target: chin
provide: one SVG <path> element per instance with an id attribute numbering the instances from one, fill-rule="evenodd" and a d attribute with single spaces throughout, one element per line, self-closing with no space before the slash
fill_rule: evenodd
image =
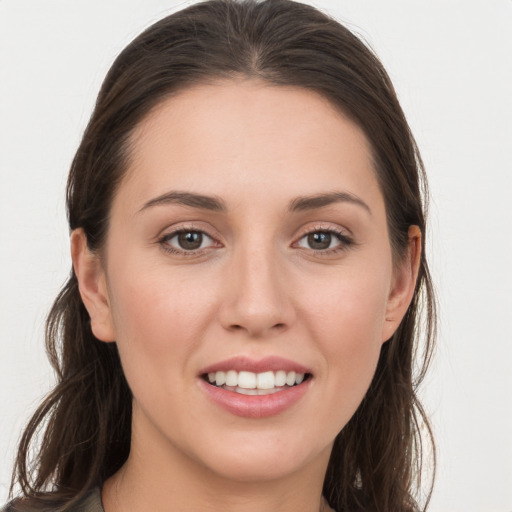
<path id="1" fill-rule="evenodd" d="M 226 443 L 215 443 L 216 449 L 212 450 L 207 447 L 200 453 L 196 452 L 201 458 L 203 464 L 211 471 L 221 477 L 234 482 L 251 483 L 281 480 L 296 474 L 318 464 L 326 467 L 332 448 L 332 442 L 322 444 L 318 438 L 312 441 L 301 437 L 285 436 L 281 433 L 275 433 L 255 436 L 253 432 L 248 438 L 242 434 L 237 434 L 230 436 Z"/>

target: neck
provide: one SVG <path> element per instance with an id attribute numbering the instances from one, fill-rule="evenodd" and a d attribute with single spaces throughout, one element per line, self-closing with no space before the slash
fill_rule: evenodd
<path id="1" fill-rule="evenodd" d="M 322 505 L 323 501 L 321 496 L 324 477 L 330 453 L 330 445 L 316 460 L 310 461 L 297 471 L 276 477 L 268 478 L 257 477 L 252 479 L 247 478 L 243 480 L 220 474 L 202 464 L 168 443 L 163 448 L 162 443 L 154 443 L 145 436 L 143 445 L 134 433 L 132 440 L 132 445 L 129 458 L 123 467 L 105 483 L 102 493 L 103 504 L 106 512 L 137 512 L 147 510 L 178 512 L 192 511 L 197 512 L 260 512 L 264 510 L 268 512 L 317 512 L 330 510 L 326 503 Z"/>

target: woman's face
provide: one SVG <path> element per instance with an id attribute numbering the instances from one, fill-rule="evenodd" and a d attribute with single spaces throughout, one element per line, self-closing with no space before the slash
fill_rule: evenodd
<path id="1" fill-rule="evenodd" d="M 393 271 L 383 198 L 375 177 L 369 145 L 360 128 L 314 92 L 250 81 L 193 87 L 163 102 L 135 130 L 129 169 L 115 196 L 103 258 L 96 274 L 95 306 L 85 297 L 97 338 L 117 342 L 124 370 L 134 397 L 133 443 L 132 456 L 174 459 L 195 468 L 229 478 L 248 481 L 275 478 L 327 464 L 333 440 L 355 412 L 372 380 L 382 343 L 390 337 L 400 321 L 410 297 L 406 272 Z"/>

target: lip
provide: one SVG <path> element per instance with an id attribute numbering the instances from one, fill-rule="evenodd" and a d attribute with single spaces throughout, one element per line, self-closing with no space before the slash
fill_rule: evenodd
<path id="1" fill-rule="evenodd" d="M 237 416 L 247 418 L 265 418 L 277 415 L 289 409 L 303 397 L 309 389 L 312 379 L 312 370 L 294 361 L 277 356 L 268 356 L 257 360 L 246 356 L 236 356 L 208 366 L 202 369 L 198 377 L 199 386 L 210 400 L 228 412 Z M 227 370 L 244 371 L 258 373 L 283 370 L 287 372 L 293 371 L 297 373 L 309 374 L 311 377 L 299 384 L 268 395 L 244 395 L 212 385 L 203 378 L 205 374 Z"/>
<path id="2" fill-rule="evenodd" d="M 243 371 L 247 371 L 255 373 L 260 373 L 268 371 L 276 371 L 283 370 L 287 372 L 294 371 L 297 373 L 312 373 L 311 369 L 304 366 L 291 360 L 277 356 L 268 356 L 257 360 L 246 356 L 237 356 L 215 363 L 206 367 L 200 371 L 200 375 L 206 374 L 219 371 L 223 371 L 234 370 L 238 372 Z"/>
<path id="3" fill-rule="evenodd" d="M 275 416 L 285 411 L 290 408 L 302 398 L 308 390 L 312 379 L 310 378 L 297 385 L 272 394 L 264 395 L 245 395 L 214 386 L 201 378 L 198 379 L 200 387 L 209 399 L 222 408 L 230 413 L 240 417 L 257 419 Z"/>

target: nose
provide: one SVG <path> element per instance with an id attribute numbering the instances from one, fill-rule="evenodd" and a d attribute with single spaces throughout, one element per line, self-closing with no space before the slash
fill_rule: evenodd
<path id="1" fill-rule="evenodd" d="M 230 331 L 240 331 L 253 338 L 263 338 L 288 329 L 293 323 L 295 319 L 295 312 L 290 297 L 291 290 L 282 261 L 270 248 L 253 250 L 248 248 L 235 254 L 229 266 L 227 280 L 227 288 L 219 312 L 220 321 L 223 327 Z"/>

